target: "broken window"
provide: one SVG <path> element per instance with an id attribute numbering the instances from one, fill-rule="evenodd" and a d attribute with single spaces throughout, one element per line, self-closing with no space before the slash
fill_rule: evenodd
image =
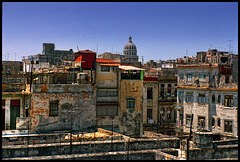
<path id="1" fill-rule="evenodd" d="M 152 99 L 153 94 L 153 90 L 152 92 L 153 88 L 151 87 L 147 87 L 147 99 Z"/>
<path id="2" fill-rule="evenodd" d="M 230 120 L 225 120 L 224 123 L 224 132 L 227 132 L 232 133 L 232 121 Z"/>
<path id="3" fill-rule="evenodd" d="M 186 96 L 186 102 L 189 103 L 193 103 L 193 93 L 187 93 Z"/>
<path id="4" fill-rule="evenodd" d="M 104 72 L 110 72 L 110 66 L 101 66 L 101 71 Z"/>
<path id="5" fill-rule="evenodd" d="M 233 95 L 225 95 L 225 101 L 224 106 L 229 107 L 233 107 Z"/>
<path id="6" fill-rule="evenodd" d="M 49 116 L 58 116 L 58 103 L 60 102 L 56 101 L 50 101 L 49 114 Z"/>
<path id="7" fill-rule="evenodd" d="M 205 104 L 205 94 L 199 94 L 198 101 L 199 104 Z"/>

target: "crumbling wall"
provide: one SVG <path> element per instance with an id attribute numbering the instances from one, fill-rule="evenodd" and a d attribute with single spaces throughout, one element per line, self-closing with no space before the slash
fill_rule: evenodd
<path id="1" fill-rule="evenodd" d="M 34 87 L 35 91 L 32 95 L 31 102 L 32 106 L 31 113 L 31 131 L 41 131 L 39 132 L 62 130 L 67 130 L 71 129 L 76 130 L 81 129 L 85 129 L 89 127 L 94 127 L 96 123 L 95 119 L 96 115 L 96 99 L 95 88 L 91 85 L 70 85 L 61 84 L 57 85 L 43 85 Z M 59 105 L 58 106 L 58 116 L 49 116 L 50 101 L 58 101 Z"/>
<path id="2" fill-rule="evenodd" d="M 143 81 L 141 80 L 122 80 L 120 83 L 120 99 L 119 104 L 120 102 L 119 115 L 119 125 L 120 133 L 133 137 L 139 137 L 142 135 L 143 131 L 142 120 L 143 120 L 142 113 L 143 113 L 142 102 Z M 127 108 L 127 99 L 130 98 L 134 100 L 135 100 L 134 108 Z"/>

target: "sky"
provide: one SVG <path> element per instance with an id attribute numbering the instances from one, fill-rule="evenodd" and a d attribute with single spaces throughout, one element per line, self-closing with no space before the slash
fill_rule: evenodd
<path id="1" fill-rule="evenodd" d="M 196 56 L 196 52 L 203 51 L 207 51 L 214 48 L 223 51 L 229 51 L 238 55 L 238 2 L 2 2 L 2 60 L 15 61 L 21 61 L 24 56 L 34 55 L 42 53 L 43 43 L 55 43 L 55 50 L 67 50 L 71 49 L 75 52 L 79 50 L 91 50 L 97 52 L 97 54 L 108 52 L 122 54 L 124 46 L 128 43 L 130 35 L 132 38 L 132 42 L 136 45 L 139 58 L 143 58 L 145 62 L 152 60 L 163 60 L 174 59 L 186 56 Z"/>

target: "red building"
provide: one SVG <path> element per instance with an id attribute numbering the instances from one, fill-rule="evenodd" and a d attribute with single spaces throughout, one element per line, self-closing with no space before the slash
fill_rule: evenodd
<path id="1" fill-rule="evenodd" d="M 89 50 L 81 50 L 83 51 L 79 51 L 75 53 L 73 53 L 75 56 L 74 60 L 75 64 L 75 66 L 83 67 L 81 68 L 84 70 L 88 70 L 93 69 L 95 70 L 96 54 L 97 53 Z"/>

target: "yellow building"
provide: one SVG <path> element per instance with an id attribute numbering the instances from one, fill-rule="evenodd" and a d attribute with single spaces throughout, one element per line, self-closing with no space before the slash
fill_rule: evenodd
<path id="1" fill-rule="evenodd" d="M 142 136 L 143 130 L 143 121 L 142 123 L 143 115 L 143 106 L 142 102 L 143 86 L 143 73 L 144 69 L 139 68 L 131 66 L 119 66 L 120 72 L 120 85 L 119 90 L 120 88 L 119 105 L 120 103 L 119 110 L 119 125 L 120 133 L 132 137 L 138 137 Z"/>

